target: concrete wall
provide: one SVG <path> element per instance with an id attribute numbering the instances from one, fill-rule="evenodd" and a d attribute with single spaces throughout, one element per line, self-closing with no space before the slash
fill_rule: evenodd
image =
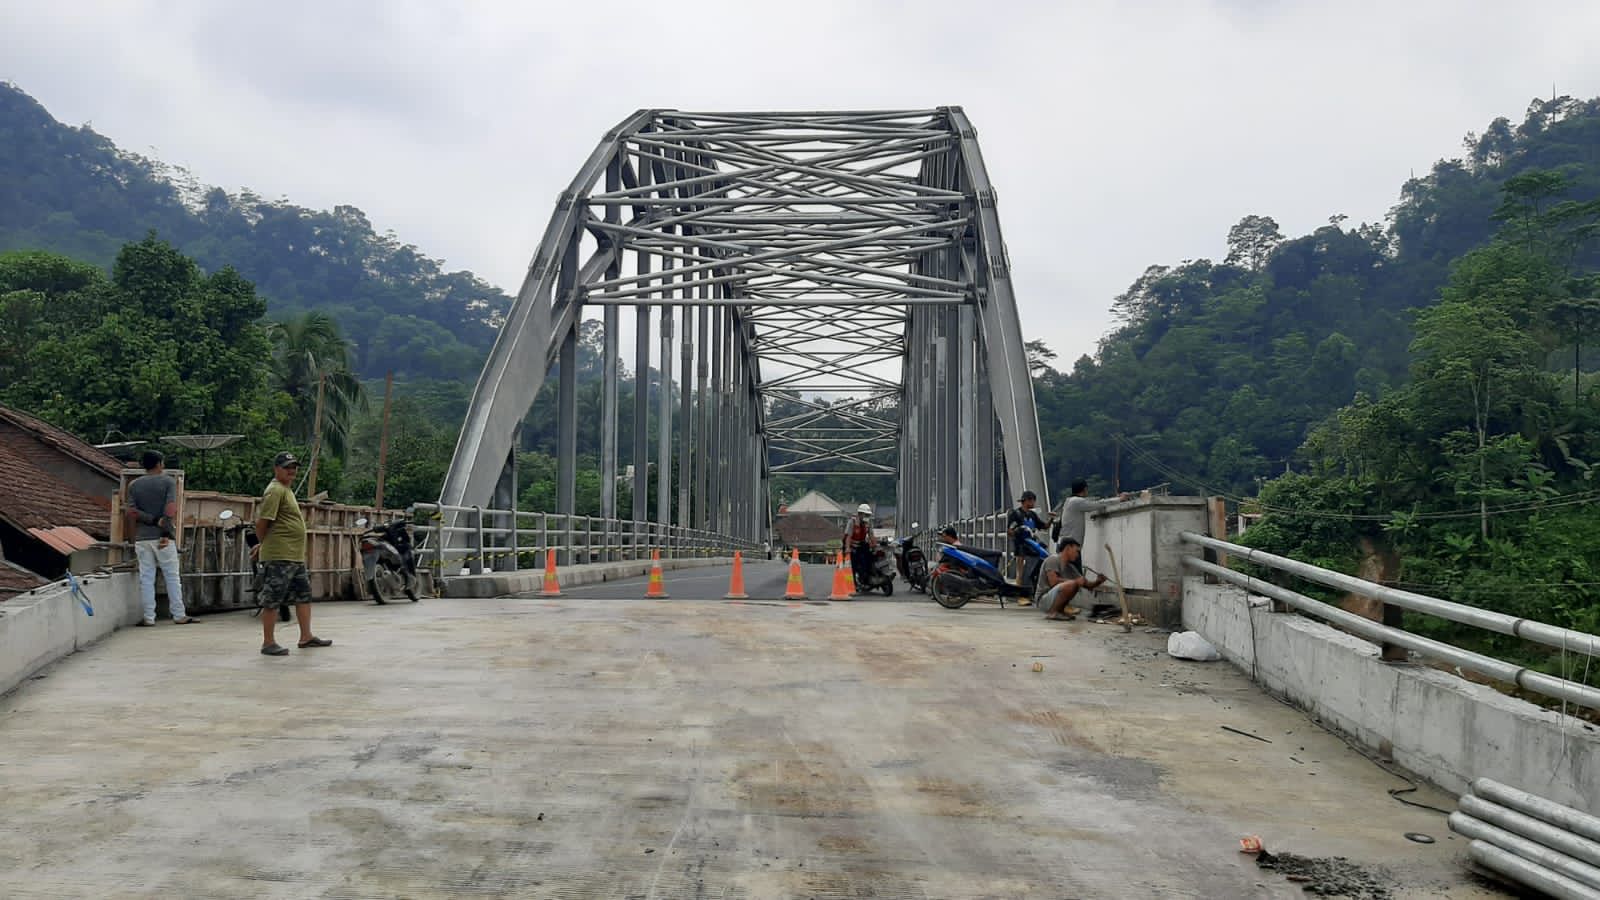
<path id="1" fill-rule="evenodd" d="M 1208 533 L 1205 498 L 1161 496 L 1134 499 L 1115 504 L 1087 519 L 1083 557 L 1087 566 L 1114 578 L 1112 566 L 1104 548 L 1108 543 L 1116 555 L 1130 610 L 1161 626 L 1174 627 L 1180 623 L 1184 572 L 1181 559 L 1195 552 L 1178 537 L 1185 530 Z M 1114 586 L 1101 588 L 1096 602 L 1117 603 Z"/>
<path id="2" fill-rule="evenodd" d="M 42 668 L 120 628 L 135 624 L 140 618 L 136 575 L 128 573 L 82 577 L 80 583 L 90 600 L 95 615 L 88 616 L 63 581 L 18 595 L 0 605 L 0 693 L 7 692 Z"/>
<path id="3" fill-rule="evenodd" d="M 1321 722 L 1451 792 L 1460 794 L 1474 778 L 1487 777 L 1592 813 L 1600 813 L 1600 729 L 1430 667 L 1380 662 L 1377 646 L 1299 614 L 1270 612 L 1270 601 L 1228 585 L 1206 584 L 1201 577 L 1189 576 L 1184 579 L 1183 624 L 1211 641 L 1226 659 L 1253 676 L 1265 688 L 1288 699 Z"/>

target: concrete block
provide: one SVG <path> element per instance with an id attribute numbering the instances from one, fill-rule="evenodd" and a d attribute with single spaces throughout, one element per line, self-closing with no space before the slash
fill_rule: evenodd
<path id="1" fill-rule="evenodd" d="M 0 605 L 0 694 L 9 691 L 41 669 L 111 633 L 138 620 L 137 578 L 124 572 L 108 576 L 92 576 L 79 582 L 95 611 L 94 617 L 87 615 L 64 581 L 17 596 Z"/>
<path id="2" fill-rule="evenodd" d="M 1207 637 L 1229 662 L 1252 674 L 1265 689 L 1284 697 L 1328 727 L 1452 793 L 1460 793 L 1474 778 L 1487 777 L 1592 813 L 1600 812 L 1600 729 L 1432 667 L 1382 662 L 1376 645 L 1301 615 L 1270 612 L 1270 602 L 1229 585 L 1208 584 L 1192 575 L 1184 580 L 1183 625 Z"/>

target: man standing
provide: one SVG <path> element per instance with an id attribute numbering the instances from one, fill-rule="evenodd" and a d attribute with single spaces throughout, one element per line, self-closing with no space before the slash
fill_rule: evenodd
<path id="1" fill-rule="evenodd" d="M 1079 565 L 1081 545 L 1075 538 L 1062 538 L 1057 547 L 1057 553 L 1048 558 L 1042 565 L 1037 588 L 1039 594 L 1037 601 L 1040 608 L 1048 611 L 1047 619 L 1057 621 L 1074 619 L 1080 610 L 1069 605 L 1081 589 L 1094 590 L 1106 581 L 1105 575 L 1099 575 L 1094 579 L 1088 579 L 1083 573 Z"/>
<path id="2" fill-rule="evenodd" d="M 1019 499 L 1019 506 L 1009 512 L 1007 522 L 1007 532 L 1011 539 L 1015 563 L 1014 583 L 1021 584 L 1029 554 L 1024 544 L 1022 529 L 1026 528 L 1038 532 L 1046 524 L 1035 508 L 1037 503 L 1036 494 L 1030 490 L 1024 490 Z M 1018 600 L 1018 605 L 1027 605 L 1028 601 L 1025 597 Z"/>
<path id="3" fill-rule="evenodd" d="M 263 564 L 262 595 L 258 600 L 262 607 L 263 639 L 261 653 L 271 656 L 287 655 L 289 651 L 275 642 L 274 633 L 278 605 L 291 602 L 295 604 L 300 633 L 299 648 L 328 647 L 333 641 L 315 637 L 311 630 L 310 611 L 311 590 L 306 563 L 306 529 L 304 519 L 291 487 L 300 462 L 291 452 L 278 453 L 274 461 L 274 479 L 265 490 L 255 527 L 259 541 L 254 550 Z"/>
<path id="4" fill-rule="evenodd" d="M 182 595 L 178 548 L 175 542 L 175 522 L 178 514 L 176 480 L 164 472 L 164 457 L 159 451 L 149 450 L 144 453 L 141 462 L 146 474 L 134 480 L 128 487 L 126 516 L 128 527 L 134 538 L 139 569 L 142 612 L 140 627 L 154 626 L 156 616 L 155 583 L 157 568 L 163 573 L 171 614 L 175 624 L 193 624 L 199 621 L 187 615 Z"/>
<path id="5" fill-rule="evenodd" d="M 872 555 L 872 510 L 869 504 L 863 503 L 858 506 L 857 515 L 853 517 L 847 529 L 844 542 L 846 552 L 851 561 L 853 578 L 858 586 L 867 581 L 866 576 L 873 564 Z"/>
<path id="6" fill-rule="evenodd" d="M 1099 500 L 1091 500 L 1086 497 L 1087 481 L 1078 478 L 1071 483 L 1071 496 L 1063 503 L 1060 517 L 1060 537 L 1073 539 L 1081 545 L 1085 539 L 1087 514 L 1103 509 L 1116 502 L 1128 500 L 1131 495 L 1125 492 L 1116 497 Z"/>

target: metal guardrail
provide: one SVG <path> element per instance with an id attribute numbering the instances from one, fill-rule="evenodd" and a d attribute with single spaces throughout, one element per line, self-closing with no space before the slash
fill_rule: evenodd
<path id="1" fill-rule="evenodd" d="M 663 558 L 731 557 L 735 551 L 762 552 L 767 548 L 758 542 L 685 526 L 600 517 L 420 503 L 414 507 L 422 521 L 414 524 L 421 562 L 445 578 L 459 573 L 482 574 L 486 569 L 533 568 L 543 565 L 545 553 L 556 552 L 559 565 L 647 559 L 658 549 Z"/>
<path id="2" fill-rule="evenodd" d="M 1404 631 L 1389 624 L 1383 624 L 1238 571 L 1195 557 L 1184 557 L 1183 565 L 1271 599 L 1378 643 L 1407 649 L 1547 696 L 1600 710 L 1600 690 Z M 1409 610 L 1521 638 L 1581 655 L 1600 656 L 1600 636 L 1401 590 L 1190 531 L 1181 532 L 1182 541 L 1327 586 L 1381 601 L 1387 607 Z"/>

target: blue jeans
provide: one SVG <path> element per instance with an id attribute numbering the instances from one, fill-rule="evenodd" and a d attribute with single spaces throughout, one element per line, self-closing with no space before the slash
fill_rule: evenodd
<path id="1" fill-rule="evenodd" d="M 148 622 L 154 622 L 156 614 L 155 581 L 158 566 L 164 576 L 170 609 L 174 622 L 188 618 L 183 600 L 179 564 L 179 552 L 175 542 L 168 540 L 164 549 L 158 546 L 159 540 L 142 540 L 135 543 L 139 567 L 140 589 L 143 619 Z"/>

